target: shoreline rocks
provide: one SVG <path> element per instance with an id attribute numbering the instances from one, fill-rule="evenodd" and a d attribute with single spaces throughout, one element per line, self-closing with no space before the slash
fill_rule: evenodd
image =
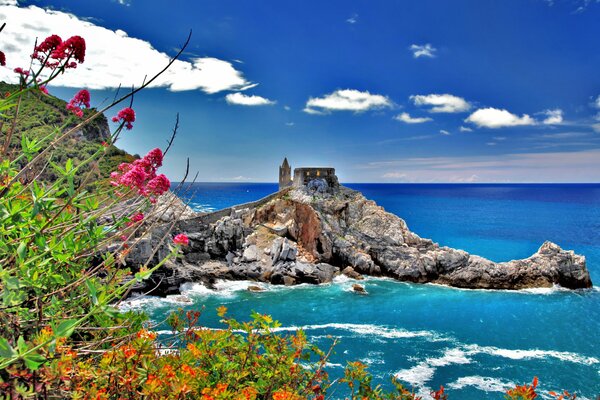
<path id="1" fill-rule="evenodd" d="M 191 281 L 199 281 L 210 285 L 217 279 L 240 280 L 244 279 L 286 285 L 305 283 L 317 284 L 331 282 L 336 275 L 343 274 L 353 279 L 361 279 L 363 275 L 392 277 L 397 280 L 418 283 L 437 283 L 461 288 L 492 289 L 519 289 L 541 287 L 551 287 L 556 284 L 570 289 L 587 288 L 592 286 L 583 256 L 562 249 L 554 243 L 546 242 L 529 258 L 500 263 L 496 263 L 464 251 L 440 246 L 429 239 L 424 239 L 409 230 L 404 220 L 388 212 L 356 191 L 342 187 L 331 193 L 310 193 L 304 188 L 288 189 L 245 208 L 232 207 L 230 215 L 212 214 L 187 214 L 176 223 L 175 232 L 187 234 L 191 244 L 183 249 L 183 257 L 168 262 L 145 283 L 146 289 L 162 295 L 177 293 L 179 284 Z M 126 264 L 134 266 L 144 262 L 167 229 L 166 224 L 152 230 L 139 248 L 132 250 L 126 260 Z M 161 249 L 153 261 L 158 262 L 160 256 L 166 252 Z"/>

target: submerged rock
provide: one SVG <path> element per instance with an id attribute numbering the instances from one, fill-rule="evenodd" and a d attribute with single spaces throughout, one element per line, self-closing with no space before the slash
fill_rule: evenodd
<path id="1" fill-rule="evenodd" d="M 419 283 L 431 282 L 464 288 L 517 289 L 558 285 L 572 289 L 592 287 L 584 257 L 562 249 L 554 243 L 546 242 L 529 258 L 501 263 L 496 263 L 464 251 L 441 246 L 410 231 L 404 220 L 388 212 L 356 191 L 340 186 L 333 192 L 322 193 L 304 188 L 287 189 L 264 200 L 245 205 L 242 209 L 233 209 L 225 216 L 222 211 L 179 220 L 174 230 L 179 233 L 186 233 L 191 244 L 183 249 L 183 259 L 168 263 L 158 271 L 161 281 L 153 276 L 147 285 L 148 289 L 158 286 L 157 292 L 170 293 L 178 284 L 188 281 L 212 282 L 216 279 L 244 279 L 288 285 L 307 283 L 316 284 L 330 282 L 343 269 L 342 274 L 358 280 L 364 275 L 387 276 L 398 280 Z M 165 232 L 166 223 L 142 239 L 140 249 L 132 249 L 126 262 L 133 265 L 144 262 Z M 155 257 L 155 263 L 169 250 L 163 249 Z"/>

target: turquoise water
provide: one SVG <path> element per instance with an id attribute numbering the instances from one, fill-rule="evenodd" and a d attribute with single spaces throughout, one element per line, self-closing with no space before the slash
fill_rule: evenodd
<path id="1" fill-rule="evenodd" d="M 341 338 L 329 365 L 332 376 L 339 376 L 347 360 L 361 360 L 368 364 L 379 383 L 388 384 L 390 376 L 394 375 L 422 394 L 443 384 L 453 399 L 502 399 L 504 390 L 515 383 L 524 383 L 538 375 L 543 398 L 548 398 L 547 391 L 561 389 L 576 390 L 580 398 L 595 399 L 600 392 L 600 258 L 600 185 L 401 185 L 349 184 L 392 212 L 404 218 L 412 230 L 441 244 L 459 248 L 499 261 L 530 256 L 547 239 L 586 256 L 595 289 L 583 291 L 566 291 L 559 288 L 513 292 L 461 290 L 439 286 L 406 284 L 384 279 L 368 279 L 364 283 L 369 295 L 359 296 L 350 291 L 352 281 L 341 279 L 330 285 L 317 286 L 303 285 L 291 288 L 268 286 L 265 293 L 246 292 L 247 282 L 220 282 L 215 292 L 196 284 L 186 284 L 181 291 L 194 301 L 193 306 L 178 303 L 176 298 L 145 298 L 130 302 L 129 306 L 146 310 L 154 321 L 160 322 L 176 307 L 192 308 L 207 307 L 202 319 L 206 326 L 219 327 L 219 322 L 214 309 L 223 303 L 237 319 L 247 319 L 252 310 L 270 314 L 282 323 L 282 331 L 303 327 L 315 343 L 327 348 L 331 341 L 327 335 Z M 220 208 L 261 197 L 277 187 L 272 184 L 195 184 L 196 194 L 192 200 L 200 207 Z"/>

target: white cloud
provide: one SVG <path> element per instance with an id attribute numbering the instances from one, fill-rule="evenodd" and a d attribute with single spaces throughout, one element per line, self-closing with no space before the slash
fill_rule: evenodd
<path id="1" fill-rule="evenodd" d="M 469 178 L 476 174 L 478 182 L 599 182 L 598 170 L 600 170 L 600 148 L 580 151 L 562 151 L 543 153 L 524 153 L 445 157 L 409 157 L 387 160 L 378 160 L 357 166 L 357 170 L 363 171 L 359 179 L 370 180 L 381 179 L 383 174 L 390 171 L 398 171 L 409 176 L 411 182 L 446 182 L 457 181 L 462 177 Z"/>
<path id="2" fill-rule="evenodd" d="M 410 51 L 414 52 L 413 53 L 413 57 L 415 58 L 426 57 L 430 58 L 434 58 L 437 51 L 438 50 L 431 45 L 432 44 L 426 43 L 428 44 L 420 45 L 414 44 L 409 47 Z"/>
<path id="3" fill-rule="evenodd" d="M 535 125 L 535 120 L 525 113 L 520 117 L 504 109 L 490 108 L 479 109 L 471 114 L 465 121 L 475 124 L 479 127 L 492 128 L 496 128 L 518 126 Z"/>
<path id="4" fill-rule="evenodd" d="M 444 129 L 440 130 L 440 133 L 444 135 L 450 135 L 450 132 L 446 130 L 442 130 Z"/>
<path id="5" fill-rule="evenodd" d="M 247 106 L 257 106 L 272 105 L 276 103 L 276 102 L 260 96 L 254 95 L 247 95 L 237 92 L 235 93 L 231 93 L 225 96 L 225 98 L 228 104 Z"/>
<path id="6" fill-rule="evenodd" d="M 285 109 L 283 110 L 289 111 L 292 109 L 288 106 L 286 104 L 283 108 Z"/>
<path id="7" fill-rule="evenodd" d="M 473 129 L 468 127 L 460 126 L 459 131 L 462 132 L 472 132 L 473 130 Z"/>
<path id="8" fill-rule="evenodd" d="M 9 22 L 0 36 L 0 43 L 14 43 L 14 46 L 2 46 L 6 54 L 8 68 L 0 68 L 0 79 L 17 83 L 17 75 L 11 71 L 16 67 L 24 67 L 28 65 L 36 37 L 52 34 L 57 34 L 64 39 L 74 35 L 82 36 L 86 40 L 87 48 L 85 63 L 54 80 L 51 85 L 70 87 L 85 87 L 93 89 L 128 87 L 141 84 L 145 76 L 150 77 L 163 68 L 170 61 L 170 56 L 155 49 L 150 42 L 128 36 L 126 32 L 119 30 L 113 31 L 65 12 L 45 9 L 36 6 L 16 7 L 15 2 L 3 0 L 0 6 L 0 18 Z M 243 90 L 253 86 L 230 62 L 211 57 L 194 57 L 188 61 L 178 60 L 161 76 L 150 87 L 164 87 L 172 91 L 195 90 L 199 89 L 207 93 L 214 93 L 226 90 Z"/>
<path id="9" fill-rule="evenodd" d="M 600 95 L 598 95 L 598 97 L 596 99 L 593 104 L 595 108 L 600 109 Z"/>
<path id="10" fill-rule="evenodd" d="M 547 125 L 559 124 L 563 122 L 563 111 L 560 109 L 555 109 L 553 110 L 547 110 L 542 113 L 546 115 L 546 117 L 542 122 Z"/>
<path id="11" fill-rule="evenodd" d="M 295 125 L 295 123 L 293 122 L 286 122 L 285 124 L 286 126 L 290 126 L 290 127 Z"/>
<path id="12" fill-rule="evenodd" d="M 405 173 L 399 172 L 387 172 L 382 175 L 382 178 L 387 179 L 399 180 L 403 180 L 403 181 L 407 180 L 407 176 Z"/>
<path id="13" fill-rule="evenodd" d="M 424 123 L 430 121 L 432 121 L 432 119 L 428 117 L 411 117 L 408 113 L 404 112 L 394 117 L 396 120 L 404 122 L 408 124 L 415 124 Z"/>
<path id="14" fill-rule="evenodd" d="M 325 114 L 334 111 L 352 111 L 356 113 L 365 112 L 365 111 L 384 108 L 392 106 L 392 102 L 387 97 L 382 95 L 372 94 L 367 91 L 362 92 L 354 89 L 346 89 L 342 90 L 337 90 L 320 98 L 310 98 L 307 102 L 304 111 L 310 114 Z"/>
<path id="15" fill-rule="evenodd" d="M 346 20 L 346 22 L 351 23 L 349 24 L 354 24 L 358 22 L 358 14 L 354 13 L 351 17 Z"/>
<path id="16" fill-rule="evenodd" d="M 449 94 L 431 94 L 427 95 L 417 95 L 409 96 L 416 106 L 433 106 L 429 111 L 435 113 L 455 113 L 467 111 L 471 108 L 471 105 L 463 98 Z"/>
<path id="17" fill-rule="evenodd" d="M 593 124 L 592 127 L 595 132 L 600 133 L 600 123 L 595 123 L 597 124 Z"/>

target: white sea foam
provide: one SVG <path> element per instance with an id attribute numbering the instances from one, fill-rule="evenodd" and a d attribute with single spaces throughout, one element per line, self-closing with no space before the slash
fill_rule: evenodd
<path id="1" fill-rule="evenodd" d="M 600 360 L 594 357 L 589 357 L 577 354 L 577 353 L 548 350 L 531 349 L 527 350 L 517 349 L 506 349 L 490 346 L 468 345 L 465 347 L 467 354 L 471 355 L 480 354 L 485 354 L 507 358 L 515 360 L 530 359 L 537 359 L 554 358 L 563 361 L 587 365 L 592 365 L 600 363 Z"/>
<path id="2" fill-rule="evenodd" d="M 466 387 L 473 387 L 479 390 L 487 392 L 505 392 L 509 389 L 515 387 L 514 383 L 491 377 L 472 376 L 459 377 L 455 382 L 447 384 L 448 389 L 462 389 Z"/>
<path id="3" fill-rule="evenodd" d="M 181 306 L 192 303 L 191 301 L 186 295 L 175 295 L 163 297 L 151 296 L 141 295 L 143 296 L 135 296 L 127 299 L 120 303 L 118 308 L 122 311 L 141 311 L 139 310 L 147 311 L 167 304 L 170 305 L 176 305 Z"/>
<path id="4" fill-rule="evenodd" d="M 395 375 L 397 378 L 418 388 L 425 388 L 427 383 L 433 378 L 437 368 L 458 364 L 466 364 L 474 362 L 473 357 L 477 355 L 482 354 L 507 358 L 514 360 L 537 359 L 555 358 L 561 361 L 581 364 L 586 365 L 592 365 L 600 363 L 599 359 L 592 357 L 588 357 L 574 353 L 549 350 L 529 349 L 531 350 L 513 349 L 506 349 L 490 346 L 480 346 L 475 344 L 473 345 L 464 345 L 459 347 L 446 349 L 441 357 L 431 357 L 419 362 L 413 367 L 398 371 Z M 463 385 L 462 387 L 470 385 L 475 387 L 479 385 L 483 387 L 486 385 L 498 384 L 498 382 L 491 382 L 488 378 L 474 377 L 464 377 L 464 379 L 453 382 L 456 387 Z M 503 383 L 504 387 L 510 383 Z"/>
<path id="5" fill-rule="evenodd" d="M 302 328 L 304 331 L 328 329 L 347 331 L 360 335 L 371 336 L 388 339 L 397 339 L 421 337 L 439 338 L 440 334 L 430 331 L 413 331 L 397 328 L 391 328 L 383 326 L 371 324 L 334 323 L 329 323 L 325 324 L 319 324 L 299 326 L 281 327 L 274 329 L 277 331 L 295 331 Z"/>
<path id="6" fill-rule="evenodd" d="M 437 368 L 440 367 L 456 364 L 467 364 L 473 361 L 469 358 L 468 358 L 465 352 L 459 348 L 447 348 L 440 357 L 434 357 L 428 358 L 411 368 L 398 371 L 395 375 L 398 379 L 408 383 L 417 388 L 424 388 L 427 382 L 431 380 L 433 377 Z"/>
<path id="7" fill-rule="evenodd" d="M 243 281 L 217 280 L 213 286 L 215 288 L 210 288 L 200 283 L 196 283 L 192 282 L 184 283 L 180 286 L 180 291 L 183 295 L 197 297 L 209 296 L 230 297 L 235 296 L 237 292 L 246 291 L 249 286 L 258 286 L 264 289 L 268 289 L 266 284 L 245 280 Z"/>

